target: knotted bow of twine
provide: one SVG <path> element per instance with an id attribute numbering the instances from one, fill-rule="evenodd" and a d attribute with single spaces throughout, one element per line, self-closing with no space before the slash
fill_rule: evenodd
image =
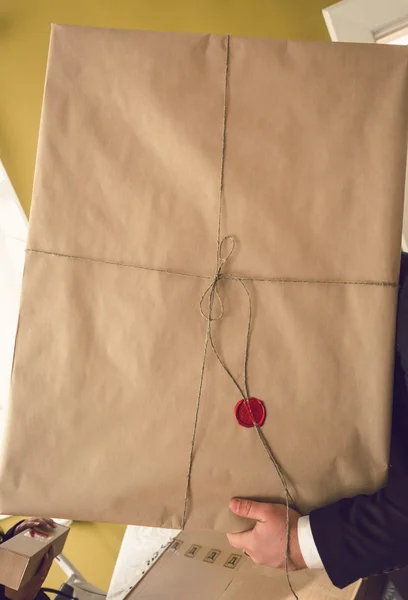
<path id="1" fill-rule="evenodd" d="M 235 249 L 236 242 L 234 236 L 227 236 L 220 242 L 217 260 L 217 269 L 212 281 L 202 296 L 200 302 L 200 311 L 202 316 L 207 320 L 208 328 L 208 337 L 215 355 L 225 371 L 229 376 L 237 388 L 242 398 L 249 399 L 247 370 L 248 360 L 249 343 L 252 317 L 252 305 L 250 295 L 246 286 L 243 280 L 235 275 L 224 272 L 225 266 L 232 255 Z M 212 322 L 220 320 L 223 316 L 224 312 L 224 306 L 219 291 L 219 284 L 221 280 L 227 280 L 229 279 L 240 283 L 247 296 L 248 304 L 248 318 L 244 358 L 243 379 L 243 385 L 242 387 L 221 357 L 215 346 L 212 335 Z M 218 302 L 219 312 L 216 316 L 213 315 L 215 299 Z M 225 247 L 229 242 L 231 247 L 225 256 L 223 256 Z M 206 311 L 204 304 L 208 297 L 208 306 Z"/>

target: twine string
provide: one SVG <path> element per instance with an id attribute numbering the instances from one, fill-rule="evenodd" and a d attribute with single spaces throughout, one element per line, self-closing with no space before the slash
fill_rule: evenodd
<path id="1" fill-rule="evenodd" d="M 27 254 L 41 255 L 69 261 L 82 263 L 90 265 L 95 264 L 110 267 L 116 267 L 145 272 L 149 272 L 178 277 L 186 277 L 211 281 L 213 276 L 172 269 L 158 268 L 123 262 L 57 252 L 36 248 L 25 248 Z M 240 275 L 239 279 L 243 281 L 277 284 L 312 285 L 359 286 L 370 287 L 393 288 L 398 288 L 400 284 L 396 281 L 376 280 L 354 280 L 299 278 L 285 277 L 267 277 Z M 231 276 L 225 273 L 223 278 L 228 278 Z"/>

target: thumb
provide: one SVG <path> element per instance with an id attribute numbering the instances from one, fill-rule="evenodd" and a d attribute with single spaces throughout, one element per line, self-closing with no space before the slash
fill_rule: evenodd
<path id="1" fill-rule="evenodd" d="M 42 562 L 36 574 L 38 577 L 44 580 L 48 574 L 54 559 L 54 552 L 53 548 L 51 548 L 44 557 Z"/>
<path id="2" fill-rule="evenodd" d="M 260 522 L 266 522 L 266 514 L 268 510 L 268 504 L 258 502 L 247 499 L 234 498 L 230 502 L 229 507 L 232 512 L 237 515 L 246 518 L 253 519 Z"/>

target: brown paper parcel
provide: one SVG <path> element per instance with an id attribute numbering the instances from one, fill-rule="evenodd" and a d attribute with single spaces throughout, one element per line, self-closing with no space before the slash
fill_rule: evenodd
<path id="1" fill-rule="evenodd" d="M 126 31 L 53 26 L 38 150 L 28 248 L 12 379 L 11 401 L 0 474 L 0 512 L 47 515 L 178 528 L 182 527 L 190 454 L 192 458 L 186 527 L 190 529 L 240 530 L 244 524 L 228 513 L 228 501 L 233 495 L 282 501 L 283 487 L 254 429 L 239 426 L 233 411 L 240 395 L 208 344 L 204 363 L 207 322 L 200 313 L 200 299 L 213 280 L 217 268 L 218 240 L 232 235 L 236 246 L 217 285 L 224 315 L 211 325 L 217 351 L 241 385 L 250 302 L 237 277 L 243 279 L 250 297 L 252 318 L 248 365 L 249 394 L 263 400 L 267 414 L 262 431 L 287 476 L 296 504 L 303 512 L 346 495 L 373 491 L 385 482 L 388 457 L 395 321 L 406 154 L 408 54 L 404 48 Z M 193 433 L 202 370 L 203 377 L 195 439 Z M 213 309 L 220 316 L 218 300 Z"/>

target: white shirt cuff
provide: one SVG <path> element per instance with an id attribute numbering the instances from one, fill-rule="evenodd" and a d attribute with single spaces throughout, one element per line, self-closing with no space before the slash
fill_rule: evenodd
<path id="1" fill-rule="evenodd" d="M 304 516 L 299 518 L 298 523 L 298 539 L 301 552 L 307 568 L 312 569 L 323 569 L 324 567 L 314 540 L 311 528 L 309 516 Z"/>

